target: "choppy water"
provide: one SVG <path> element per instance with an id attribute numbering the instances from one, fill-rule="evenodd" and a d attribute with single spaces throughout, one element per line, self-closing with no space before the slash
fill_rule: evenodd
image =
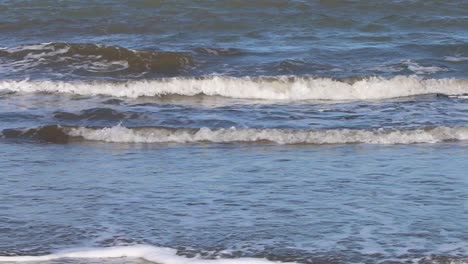
<path id="1" fill-rule="evenodd" d="M 89 263 L 233 264 L 283 262 L 310 263 L 464 263 L 468 261 L 468 74 L 468 4 L 464 1 L 355 1 L 335 0 L 313 1 L 63 1 L 15 1 L 0 1 L 0 225 L 0 262 Z"/>

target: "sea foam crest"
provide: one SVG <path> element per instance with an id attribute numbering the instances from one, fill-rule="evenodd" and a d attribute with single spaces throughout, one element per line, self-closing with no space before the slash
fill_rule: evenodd
<path id="1" fill-rule="evenodd" d="M 133 98 L 140 97 L 172 95 L 192 96 L 199 95 L 218 96 L 243 99 L 288 100 L 363 100 L 382 99 L 431 94 L 459 95 L 468 93 L 468 80 L 462 79 L 425 79 L 415 76 L 399 76 L 388 79 L 377 77 L 372 77 L 356 81 L 352 83 L 326 78 L 296 77 L 281 76 L 277 77 L 223 77 L 218 76 L 202 78 L 171 78 L 155 80 L 120 82 L 73 82 L 51 81 L 0 81 L 0 90 L 7 90 L 26 93 L 31 92 L 69 93 L 84 95 L 102 95 L 118 97 L 129 97 Z"/>
<path id="2" fill-rule="evenodd" d="M 223 129 L 211 129 L 207 128 L 195 129 L 173 129 L 152 127 L 144 128 L 129 128 L 118 126 L 106 128 L 93 128 L 79 127 L 67 128 L 63 131 L 71 137 L 79 137 L 86 140 L 110 142 L 133 143 L 166 143 L 170 142 L 181 143 L 211 142 L 216 143 L 247 142 L 272 142 L 280 144 L 354 144 L 358 143 L 377 144 L 401 144 L 424 143 L 434 143 L 446 141 L 455 141 L 468 140 L 468 127 L 460 127 L 456 128 L 444 127 L 440 127 L 420 129 L 385 129 L 365 130 L 343 129 L 319 130 L 299 130 L 277 129 L 239 129 L 235 128 Z"/>
<path id="3" fill-rule="evenodd" d="M 0 262 L 41 262 L 48 261 L 71 258 L 72 259 L 98 259 L 121 258 L 137 258 L 156 263 L 165 264 L 265 264 L 278 263 L 269 260 L 257 258 L 220 259 L 202 259 L 197 257 L 193 258 L 189 258 L 177 255 L 177 250 L 169 248 L 165 248 L 146 245 L 137 245 L 133 246 L 126 246 L 102 248 L 74 249 L 41 256 L 0 256 Z"/>

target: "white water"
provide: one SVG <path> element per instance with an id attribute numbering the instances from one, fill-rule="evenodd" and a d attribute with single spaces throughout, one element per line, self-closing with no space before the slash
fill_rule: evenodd
<path id="1" fill-rule="evenodd" d="M 214 77 L 198 79 L 192 78 L 173 78 L 157 80 L 137 81 L 121 83 L 117 82 L 71 82 L 49 81 L 0 81 L 0 90 L 8 90 L 23 93 L 45 92 L 54 93 L 67 93 L 83 95 L 104 95 L 118 97 L 133 97 L 175 95 L 192 96 L 203 94 L 210 96 L 219 96 L 244 99 L 286 100 L 363 100 L 382 99 L 431 94 L 459 95 L 468 93 L 468 79 L 425 79 L 415 76 L 400 76 L 389 79 L 373 77 L 357 81 L 351 84 L 345 82 L 324 78 L 290 77 L 283 76 L 281 77 L 264 77 L 256 78 L 244 77 L 240 78 L 232 77 Z"/>
<path id="2" fill-rule="evenodd" d="M 455 62 L 460 62 L 467 61 L 468 59 L 468 57 L 466 57 L 458 55 L 459 56 L 446 56 L 445 59 L 446 61 Z"/>
<path id="3" fill-rule="evenodd" d="M 447 69 L 439 67 L 433 66 L 423 66 L 415 62 L 408 60 L 409 61 L 404 61 L 403 64 L 407 66 L 409 70 L 416 74 L 421 75 L 428 74 L 432 74 L 443 71 L 447 71 Z"/>
<path id="4" fill-rule="evenodd" d="M 41 256 L 0 256 L 0 262 L 41 262 L 68 258 L 77 259 L 98 259 L 121 258 L 126 258 L 143 259 L 151 262 L 163 264 L 265 264 L 278 263 L 264 259 L 254 258 L 222 259 L 202 259 L 198 257 L 193 258 L 189 258 L 177 255 L 177 250 L 169 248 L 156 247 L 148 245 L 136 245 L 134 246 L 127 246 L 103 248 L 74 249 Z"/>
<path id="5" fill-rule="evenodd" d="M 356 130 L 346 129 L 324 130 L 298 130 L 276 129 L 238 129 L 234 128 L 213 130 L 208 128 L 196 129 L 136 128 L 134 129 L 118 126 L 106 128 L 90 128 L 82 127 L 65 129 L 66 133 L 74 137 L 81 137 L 86 140 L 110 142 L 135 143 L 164 143 L 168 142 L 183 143 L 208 142 L 220 143 L 243 142 L 274 142 L 280 144 L 341 144 L 356 143 L 379 144 L 401 144 L 424 143 L 434 143 L 452 140 L 457 141 L 464 140 L 468 140 L 468 127 L 451 128 L 447 127 L 439 127 L 427 129 L 403 130 L 398 130 L 394 129 L 390 130 L 379 129 L 373 130 Z"/>

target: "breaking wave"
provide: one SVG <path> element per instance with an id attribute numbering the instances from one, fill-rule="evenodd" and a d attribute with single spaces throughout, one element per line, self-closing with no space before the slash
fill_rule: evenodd
<path id="1" fill-rule="evenodd" d="M 145 72 L 166 73 L 177 73 L 184 69 L 184 67 L 191 64 L 193 60 L 189 54 L 180 52 L 160 52 L 154 51 L 132 50 L 117 46 L 110 46 L 88 43 L 46 43 L 42 44 L 28 45 L 14 48 L 0 49 L 0 56 L 16 60 L 13 64 L 15 68 L 49 67 L 56 68 L 65 67 L 85 70 L 89 72 L 112 72 L 125 70 L 130 72 L 139 73 Z"/>
<path id="2" fill-rule="evenodd" d="M 6 129 L 1 132 L 5 138 L 31 138 L 48 142 L 63 143 L 82 140 L 123 143 L 232 143 L 236 142 L 255 143 L 300 144 L 311 144 L 315 145 L 330 144 L 398 144 L 431 143 L 468 140 L 468 127 L 439 127 L 412 129 L 338 129 L 316 130 L 272 129 L 248 128 L 238 128 L 216 129 L 202 128 L 198 129 L 192 128 L 179 128 L 147 127 L 129 128 L 120 126 L 108 127 L 75 127 L 54 125 L 28 129 Z"/>
<path id="3" fill-rule="evenodd" d="M 194 78 L 170 78 L 155 80 L 120 82 L 72 82 L 50 81 L 0 81 L 0 90 L 6 90 L 25 93 L 32 92 L 69 93 L 83 95 L 102 95 L 118 97 L 145 97 L 171 95 L 193 96 L 197 95 L 218 96 L 242 99 L 289 100 L 373 100 L 432 94 L 457 95 L 468 94 L 468 79 L 424 79 L 414 76 L 399 76 L 389 79 L 374 77 L 349 81 L 323 78 L 279 76 L 280 77 L 218 77 Z"/>
<path id="4" fill-rule="evenodd" d="M 98 259 L 121 258 L 126 258 L 143 259 L 150 262 L 164 264 L 259 264 L 280 263 L 259 258 L 215 259 L 203 259 L 198 257 L 190 258 L 177 255 L 177 250 L 169 248 L 165 248 L 146 245 L 136 245 L 134 246 L 127 246 L 100 248 L 78 249 L 58 252 L 53 254 L 38 256 L 0 256 L 0 262 L 29 262 L 48 261 L 64 259 Z"/>

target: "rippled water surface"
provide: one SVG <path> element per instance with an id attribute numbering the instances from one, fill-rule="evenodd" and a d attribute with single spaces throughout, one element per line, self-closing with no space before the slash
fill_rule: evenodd
<path id="1" fill-rule="evenodd" d="M 200 264 L 343 263 L 468 263 L 468 43 L 468 4 L 464 1 L 366 1 L 340 0 L 312 1 L 148 1 L 50 1 L 0 1 L 0 263 L 131 263 Z"/>
<path id="2" fill-rule="evenodd" d="M 23 78 L 25 74 L 40 78 L 135 78 L 139 76 L 154 77 L 162 76 L 220 74 L 240 76 L 252 75 L 305 74 L 335 77 L 408 74 L 466 77 L 467 65 L 467 5 L 465 1 L 388 1 L 384 3 L 373 1 L 202 1 L 93 1 L 21 1 L 0 1 L 0 32 L 4 37 L 0 42 L 5 48 L 0 54 L 2 62 L 2 75 L 8 78 Z"/>

